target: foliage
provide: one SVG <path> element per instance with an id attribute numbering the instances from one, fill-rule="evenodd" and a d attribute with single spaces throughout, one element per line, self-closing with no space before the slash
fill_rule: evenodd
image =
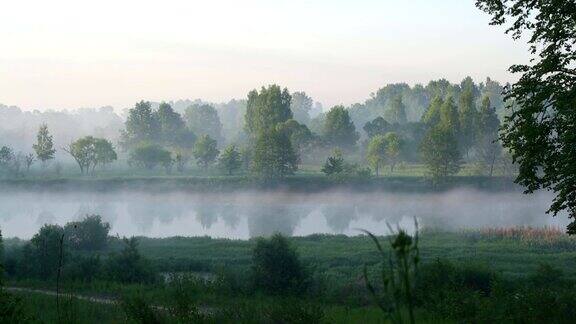
<path id="1" fill-rule="evenodd" d="M 297 169 L 298 157 L 292 146 L 290 140 L 286 134 L 277 130 L 273 129 L 262 133 L 257 137 L 254 149 L 253 161 L 251 166 L 254 173 L 266 179 L 274 179 L 281 178 L 294 173 Z"/>
<path id="2" fill-rule="evenodd" d="M 105 139 L 99 138 L 95 138 L 91 136 L 85 136 L 73 142 L 67 148 L 63 149 L 72 156 L 79 166 L 82 174 L 92 171 L 93 172 L 97 165 L 104 165 L 116 160 L 117 159 L 117 155 L 111 142 Z"/>
<path id="3" fill-rule="evenodd" d="M 367 160 L 371 166 L 375 171 L 377 177 L 379 174 L 379 170 L 381 165 L 385 163 L 386 157 L 386 153 L 387 143 L 384 135 L 376 135 L 369 141 L 366 157 Z"/>
<path id="4" fill-rule="evenodd" d="M 37 159 L 41 161 L 43 166 L 45 167 L 47 162 L 48 161 L 54 158 L 54 155 L 56 151 L 54 148 L 52 135 L 49 134 L 48 128 L 46 124 L 42 124 L 39 129 L 37 135 L 37 139 L 36 144 L 33 145 L 33 148 L 36 154 Z"/>
<path id="5" fill-rule="evenodd" d="M 208 135 L 202 135 L 196 142 L 193 150 L 193 154 L 196 159 L 198 164 L 204 168 L 206 168 L 215 161 L 218 156 L 219 152 L 217 148 L 217 142 Z"/>
<path id="6" fill-rule="evenodd" d="M 456 139 L 452 131 L 440 126 L 436 126 L 429 130 L 422 142 L 420 146 L 423 161 L 425 162 L 429 170 L 430 176 L 436 181 L 440 181 L 451 175 L 456 174 L 460 169 L 461 158 Z"/>
<path id="7" fill-rule="evenodd" d="M 501 145 L 498 140 L 498 130 L 500 126 L 500 122 L 497 116 L 494 108 L 492 108 L 489 97 L 484 97 L 478 117 L 478 125 L 477 144 L 478 152 L 483 163 L 489 166 L 489 175 L 492 176 L 496 160 L 501 156 L 502 150 Z"/>
<path id="8" fill-rule="evenodd" d="M 308 124 L 310 121 L 310 112 L 313 106 L 313 102 L 312 98 L 308 96 L 305 92 L 294 92 L 291 96 L 290 110 L 292 111 L 293 115 L 293 119 L 302 124 Z"/>
<path id="9" fill-rule="evenodd" d="M 172 160 L 170 152 L 164 149 L 160 146 L 156 144 L 147 143 L 143 143 L 139 144 L 131 150 L 130 155 L 128 161 L 129 165 L 133 166 L 142 167 L 148 169 L 152 169 L 159 165 L 166 166 L 171 164 Z"/>
<path id="10" fill-rule="evenodd" d="M 207 135 L 215 140 L 219 143 L 223 143 L 224 139 L 222 132 L 223 125 L 222 124 L 219 117 L 218 112 L 212 105 L 204 104 L 195 104 L 186 108 L 185 115 L 186 123 L 192 132 L 199 136 Z"/>
<path id="11" fill-rule="evenodd" d="M 143 258 L 138 250 L 138 241 L 135 237 L 123 239 L 124 244 L 124 248 L 119 254 L 115 253 L 110 255 L 107 267 L 108 273 L 111 279 L 124 283 L 150 283 L 156 281 L 156 274 L 147 259 Z"/>
<path id="12" fill-rule="evenodd" d="M 291 246 L 288 240 L 280 234 L 274 234 L 270 239 L 261 238 L 257 239 L 252 255 L 254 283 L 256 288 L 272 294 L 285 294 L 301 292 L 305 289 L 306 277 L 304 268 L 295 249 Z"/>
<path id="13" fill-rule="evenodd" d="M 506 32 L 511 34 L 513 39 L 519 39 L 526 33 L 530 48 L 529 52 L 533 57 L 529 64 L 512 65 L 510 72 L 521 74 L 520 79 L 512 86 L 505 90 L 505 101 L 515 103 L 515 108 L 505 120 L 501 137 L 504 146 L 511 150 L 514 161 L 519 164 L 519 173 L 515 181 L 526 187 L 526 192 L 530 193 L 542 188 L 553 190 L 556 196 L 549 210 L 555 215 L 565 209 L 571 218 L 576 218 L 576 179 L 573 174 L 576 167 L 576 111 L 573 106 L 576 101 L 576 52 L 574 47 L 576 43 L 576 3 L 572 1 L 477 0 L 476 6 L 492 16 L 491 25 L 504 25 L 509 23 Z M 568 226 L 569 233 L 576 233 L 576 220 Z"/>
<path id="14" fill-rule="evenodd" d="M 153 142 L 159 139 L 160 135 L 160 125 L 158 121 L 155 117 L 150 102 L 141 101 L 136 103 L 134 107 L 129 110 L 125 125 L 125 129 L 122 133 L 122 143 L 125 148 L 129 148 L 142 142 Z"/>
<path id="15" fill-rule="evenodd" d="M 110 229 L 110 224 L 106 222 L 102 222 L 101 216 L 97 215 L 87 215 L 83 220 L 79 221 L 69 222 L 64 227 L 65 238 L 71 248 L 88 251 L 95 251 L 104 250 L 107 246 L 108 240 L 108 236 Z"/>
<path id="16" fill-rule="evenodd" d="M 329 176 L 342 173 L 344 171 L 345 167 L 344 158 L 343 158 L 341 150 L 335 149 L 332 155 L 328 157 L 324 165 L 321 170 L 323 173 Z"/>
<path id="17" fill-rule="evenodd" d="M 32 238 L 28 247 L 25 251 L 25 256 L 21 262 L 29 262 L 34 259 L 34 262 L 28 264 L 22 265 L 22 268 L 29 267 L 28 270 L 22 269 L 24 273 L 30 273 L 33 275 L 37 275 L 43 279 L 47 279 L 55 275 L 59 265 L 60 251 L 60 245 L 61 239 L 64 234 L 63 228 L 57 225 L 44 225 Z"/>
<path id="18" fill-rule="evenodd" d="M 180 147 L 180 144 L 185 144 L 182 146 L 186 147 L 185 143 L 181 143 L 182 134 L 188 132 L 185 128 L 185 124 L 181 116 L 167 103 L 164 102 L 159 105 L 158 110 L 154 112 L 152 118 L 158 123 L 159 131 L 159 141 L 166 144 Z M 174 136 L 177 134 L 181 136 Z"/>
<path id="19" fill-rule="evenodd" d="M 402 101 L 401 94 L 392 99 L 391 104 L 389 108 L 385 113 L 386 120 L 394 124 L 403 124 L 407 123 L 407 118 L 405 105 Z"/>
<path id="20" fill-rule="evenodd" d="M 344 148 L 353 148 L 359 138 L 359 134 L 358 134 L 347 110 L 342 106 L 334 106 L 327 114 L 323 129 L 323 135 L 327 143 L 334 146 Z"/>
<path id="21" fill-rule="evenodd" d="M 369 122 L 368 122 L 364 125 L 363 130 L 365 131 L 369 138 L 371 138 L 377 135 L 383 135 L 387 133 L 387 132 L 391 130 L 391 126 L 384 118 L 379 116 L 373 120 Z"/>
<path id="22" fill-rule="evenodd" d="M 222 168 L 227 171 L 228 175 L 232 175 L 233 172 L 239 169 L 242 165 L 241 157 L 235 145 L 228 145 L 222 153 L 219 158 L 219 163 Z"/>
<path id="23" fill-rule="evenodd" d="M 415 323 L 415 317 L 414 313 L 415 305 L 415 297 L 414 293 L 418 266 L 420 260 L 418 244 L 418 227 L 416 222 L 416 233 L 414 237 L 410 236 L 403 230 L 399 229 L 397 233 L 388 237 L 391 250 L 389 255 L 386 254 L 377 237 L 367 231 L 363 230 L 374 242 L 381 258 L 381 277 L 384 296 L 379 296 L 375 287 L 369 280 L 367 266 L 364 267 L 364 277 L 365 283 L 370 293 L 378 306 L 393 323 L 404 323 L 404 308 L 408 313 L 410 323 Z"/>
<path id="24" fill-rule="evenodd" d="M 245 116 L 245 130 L 253 137 L 257 137 L 261 134 L 270 130 L 280 123 L 287 121 L 293 117 L 290 107 L 291 103 L 291 96 L 286 88 L 282 90 L 279 85 L 271 85 L 266 88 L 262 87 L 260 91 L 252 90 L 248 95 L 247 109 Z"/>

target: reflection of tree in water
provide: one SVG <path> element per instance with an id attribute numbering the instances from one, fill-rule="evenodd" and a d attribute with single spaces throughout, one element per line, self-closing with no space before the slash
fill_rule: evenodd
<path id="1" fill-rule="evenodd" d="M 289 236 L 293 234 L 295 228 L 302 218 L 307 215 L 306 209 L 301 206 L 282 204 L 263 204 L 247 209 L 249 233 L 250 237 L 265 236 L 270 236 L 277 232 Z"/>
<path id="2" fill-rule="evenodd" d="M 218 218 L 218 214 L 219 210 L 218 205 L 214 204 L 200 204 L 195 206 L 196 220 L 201 224 L 204 229 L 210 229 L 213 224 L 217 222 Z"/>
<path id="3" fill-rule="evenodd" d="M 172 222 L 174 218 L 179 217 L 183 214 L 184 206 L 180 204 L 163 203 L 156 201 L 144 201 L 144 199 L 129 200 L 126 207 L 127 211 L 130 216 L 132 221 L 142 233 L 148 233 L 152 229 L 155 218 L 164 224 L 168 224 Z"/>
<path id="4" fill-rule="evenodd" d="M 332 204 L 323 206 L 321 210 L 326 220 L 328 226 L 336 233 L 342 233 L 350 227 L 351 221 L 357 218 L 356 210 L 354 205 L 345 204 Z"/>
<path id="5" fill-rule="evenodd" d="M 235 230 L 240 222 L 240 211 L 238 210 L 238 206 L 230 204 L 223 204 L 219 206 L 220 211 L 219 213 L 227 228 L 234 230 Z"/>
<path id="6" fill-rule="evenodd" d="M 55 224 L 56 222 L 56 218 L 54 214 L 48 211 L 44 211 L 46 210 L 39 212 L 37 219 L 36 220 L 36 224 L 40 225 L 49 224 Z"/>

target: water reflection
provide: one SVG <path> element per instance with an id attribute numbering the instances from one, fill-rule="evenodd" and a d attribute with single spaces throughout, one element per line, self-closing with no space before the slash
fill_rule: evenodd
<path id="1" fill-rule="evenodd" d="M 524 225 L 553 225 L 564 226 L 567 222 L 564 214 L 553 218 L 544 213 L 552 197 L 548 192 L 527 196 L 515 192 L 503 193 L 488 193 L 476 191 L 459 190 L 437 194 L 361 193 L 341 192 L 310 194 L 254 193 L 224 194 L 203 194 L 173 193 L 151 194 L 135 192 L 107 193 L 51 193 L 21 192 L 5 193 L 0 196 L 0 228 L 4 236 L 30 238 L 43 224 L 50 223 L 62 224 L 92 214 L 99 214 L 112 225 L 112 233 L 121 235 L 142 235 L 156 237 L 179 236 L 208 236 L 246 239 L 250 237 L 265 236 L 278 232 L 288 235 L 307 235 L 315 233 L 330 233 L 350 235 L 358 234 L 357 228 L 364 228 L 379 234 L 387 233 L 386 223 L 397 224 L 409 229 L 412 225 L 412 218 L 416 216 L 423 227 L 440 227 L 454 229 L 469 227 Z"/>

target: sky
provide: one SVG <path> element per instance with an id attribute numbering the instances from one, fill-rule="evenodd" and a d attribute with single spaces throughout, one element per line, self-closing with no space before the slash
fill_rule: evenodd
<path id="1" fill-rule="evenodd" d="M 514 81 L 515 77 L 506 71 L 510 65 L 528 61 L 526 45 L 510 40 L 501 27 L 488 26 L 489 16 L 476 8 L 473 0 L 285 0 L 130 1 L 29 0 L 25 1 L 3 1 L 0 12 L 0 103 L 18 106 L 25 110 L 68 109 L 111 105 L 120 111 L 141 100 L 162 101 L 199 98 L 216 102 L 245 97 L 251 89 L 275 83 L 294 91 L 304 91 L 327 107 L 364 101 L 373 92 L 388 83 L 405 82 L 412 85 L 443 77 L 455 83 L 469 75 L 479 82 L 488 76 L 502 82 Z"/>

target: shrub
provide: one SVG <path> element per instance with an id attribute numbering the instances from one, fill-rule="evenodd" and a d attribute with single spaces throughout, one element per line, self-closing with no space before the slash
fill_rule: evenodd
<path id="1" fill-rule="evenodd" d="M 290 246 L 289 242 L 285 237 L 280 234 L 275 234 L 269 239 L 259 238 L 253 251 L 253 271 L 255 287 L 269 293 L 276 294 L 284 294 L 302 292 L 305 287 L 305 271 L 294 248 Z"/>
<path id="2" fill-rule="evenodd" d="M 125 238 L 124 239 L 125 248 L 118 254 L 111 254 L 108 260 L 107 267 L 109 276 L 114 280 L 124 283 L 150 283 L 156 281 L 156 274 L 149 262 L 149 261 L 141 256 L 138 250 L 138 242 L 136 238 L 133 237 L 129 239 Z"/>
<path id="3" fill-rule="evenodd" d="M 65 225 L 64 229 L 66 241 L 72 248 L 80 250 L 93 251 L 103 250 L 106 248 L 108 241 L 108 236 L 110 229 L 110 224 L 106 222 L 102 222 L 101 216 L 97 215 L 88 215 L 81 221 L 70 222 Z"/>

